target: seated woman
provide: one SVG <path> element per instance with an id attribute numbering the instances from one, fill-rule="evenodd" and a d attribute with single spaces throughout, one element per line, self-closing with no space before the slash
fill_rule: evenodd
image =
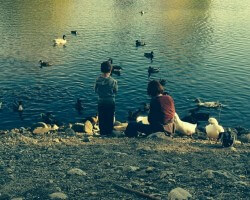
<path id="1" fill-rule="evenodd" d="M 129 123 L 125 132 L 126 136 L 130 137 L 134 137 L 138 136 L 138 132 L 144 133 L 144 134 L 148 135 L 155 132 L 164 132 L 169 135 L 171 135 L 175 132 L 174 117 L 175 113 L 175 109 L 174 102 L 171 96 L 167 95 L 164 95 L 164 89 L 162 85 L 161 85 L 159 81 L 153 80 L 154 81 L 150 81 L 147 88 L 147 92 L 150 97 L 151 95 L 150 110 L 148 116 L 148 118 L 149 124 L 144 124 L 136 122 L 131 122 Z"/>

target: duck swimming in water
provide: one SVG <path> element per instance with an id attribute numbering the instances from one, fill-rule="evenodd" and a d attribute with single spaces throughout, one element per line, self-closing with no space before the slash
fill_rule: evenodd
<path id="1" fill-rule="evenodd" d="M 39 63 L 40 63 L 40 67 L 45 67 L 52 66 L 52 64 L 53 63 L 47 62 L 40 60 Z"/>
<path id="2" fill-rule="evenodd" d="M 65 35 L 63 35 L 63 38 L 54 39 L 54 41 L 53 39 L 54 45 L 65 45 L 67 41 L 66 41 L 65 37 L 67 36 Z"/>
<path id="3" fill-rule="evenodd" d="M 55 116 L 51 114 L 53 113 L 49 112 L 46 112 L 48 113 L 41 113 L 40 115 L 42 119 L 43 122 L 47 124 L 56 124 Z"/>
<path id="4" fill-rule="evenodd" d="M 149 53 L 144 53 L 144 56 L 147 58 L 151 59 L 151 62 L 153 60 L 154 56 L 154 52 L 152 51 Z"/>
<path id="5" fill-rule="evenodd" d="M 82 104 L 82 100 L 79 98 L 77 98 L 77 101 L 75 105 L 75 109 L 80 113 L 83 111 L 84 107 Z"/>
<path id="6" fill-rule="evenodd" d="M 139 13 L 142 15 L 145 14 L 145 13 L 142 9 Z"/>
<path id="7" fill-rule="evenodd" d="M 118 75 L 119 77 L 121 73 L 121 71 L 123 68 L 121 66 L 117 65 L 113 65 L 113 60 L 114 59 L 110 58 L 107 60 L 111 63 L 112 67 L 111 75 L 114 74 Z"/>
<path id="8" fill-rule="evenodd" d="M 14 102 L 13 106 L 13 110 L 17 112 L 23 112 L 24 109 L 23 108 L 22 101 L 17 101 L 19 102 Z"/>
<path id="9" fill-rule="evenodd" d="M 215 102 L 203 102 L 198 98 L 194 101 L 196 102 L 198 106 L 203 107 L 212 108 L 216 108 L 224 106 L 224 105 L 218 102 L 219 101 Z"/>
<path id="10" fill-rule="evenodd" d="M 158 73 L 159 72 L 159 68 L 156 68 L 149 66 L 148 71 L 148 78 L 150 78 L 151 74 L 154 73 Z"/>
<path id="11" fill-rule="evenodd" d="M 2 102 L 0 102 L 0 110 L 2 107 Z"/>
<path id="12" fill-rule="evenodd" d="M 145 42 L 140 40 L 136 40 L 136 47 L 143 46 L 147 45 L 146 44 Z"/>
<path id="13" fill-rule="evenodd" d="M 70 32 L 72 33 L 70 34 L 76 35 L 79 33 L 75 30 L 74 30 Z"/>

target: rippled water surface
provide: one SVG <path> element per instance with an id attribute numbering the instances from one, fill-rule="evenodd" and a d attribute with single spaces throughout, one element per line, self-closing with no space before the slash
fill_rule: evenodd
<path id="1" fill-rule="evenodd" d="M 121 76 L 113 76 L 118 80 L 119 90 L 116 100 L 116 118 L 121 121 L 126 120 L 128 110 L 139 107 L 141 103 L 150 101 L 146 94 L 147 79 L 147 68 L 151 66 L 160 68 L 160 73 L 152 75 L 151 79 L 167 79 L 166 88 L 174 98 L 177 111 L 181 116 L 186 115 L 189 109 L 194 108 L 194 98 L 199 97 L 207 101 L 219 101 L 226 105 L 222 110 L 202 110 L 209 112 L 218 119 L 225 126 L 236 126 L 240 125 L 250 128 L 249 120 L 250 116 L 250 17 L 249 0 L 234 1 L 230 0 L 103 0 L 25 0 L 18 0 L 12 1 L 0 0 L 0 30 L 1 38 L 0 61 L 0 100 L 3 104 L 0 113 L 0 129 L 24 126 L 29 126 L 36 121 L 40 121 L 40 113 L 51 111 L 59 121 L 68 122 L 78 121 L 82 118 L 96 113 L 96 103 L 97 97 L 93 91 L 93 85 L 100 72 L 100 63 L 112 56 L 115 64 L 121 65 L 124 69 Z M 22 100 L 24 108 L 23 117 L 12 111 L 12 105 L 15 100 Z M 74 103 L 78 97 L 84 100 L 85 109 L 82 115 L 78 114 L 74 108 Z M 52 41 L 64 34 L 68 37 L 66 47 L 58 46 L 54 47 Z M 39 60 L 51 61 L 54 66 L 46 68 L 39 68 Z M 135 48 L 135 39 L 142 39 L 148 44 L 144 47 Z M 144 57 L 144 53 L 154 51 L 155 57 L 153 62 Z M 70 34 L 70 30 L 76 30 L 80 33 L 76 36 Z M 144 15 L 139 14 L 141 10 L 145 11 Z"/>

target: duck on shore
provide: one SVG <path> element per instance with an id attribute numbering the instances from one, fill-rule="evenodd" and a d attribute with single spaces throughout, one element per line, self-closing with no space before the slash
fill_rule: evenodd
<path id="1" fill-rule="evenodd" d="M 183 134 L 184 135 L 192 136 L 196 131 L 197 124 L 193 124 L 188 122 L 182 121 L 179 117 L 177 113 L 175 113 L 174 120 L 175 125 L 176 127 L 176 131 L 177 131 Z"/>
<path id="2" fill-rule="evenodd" d="M 41 60 L 39 61 L 41 69 L 43 67 L 53 66 L 52 65 L 52 63 Z"/>
<path id="3" fill-rule="evenodd" d="M 218 124 L 218 121 L 216 119 L 211 117 L 211 118 L 208 119 L 209 124 L 205 127 L 206 133 L 208 138 L 210 139 L 214 139 L 218 140 L 219 138 L 219 134 L 223 132 L 224 132 L 224 128 Z"/>
<path id="4" fill-rule="evenodd" d="M 56 45 L 65 45 L 67 41 L 66 41 L 65 37 L 67 36 L 65 35 L 63 35 L 63 38 L 58 38 L 53 40 L 55 46 Z"/>

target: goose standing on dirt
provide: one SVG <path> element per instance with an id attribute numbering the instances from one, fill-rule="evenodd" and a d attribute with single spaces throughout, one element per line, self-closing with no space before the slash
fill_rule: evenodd
<path id="1" fill-rule="evenodd" d="M 201 107 L 214 108 L 222 107 L 223 105 L 221 103 L 217 102 L 203 102 L 198 98 L 194 101 L 198 104 L 197 105 Z"/>
<path id="2" fill-rule="evenodd" d="M 65 38 L 66 36 L 67 35 L 63 35 L 63 38 L 54 39 L 54 41 L 53 39 L 54 45 L 63 45 L 67 43 L 65 42 L 67 42 Z"/>
<path id="3" fill-rule="evenodd" d="M 205 128 L 207 136 L 210 139 L 216 139 L 216 141 L 219 137 L 219 134 L 223 132 L 224 132 L 224 128 L 218 124 L 218 121 L 214 118 L 210 118 L 208 119 L 209 125 L 208 124 Z"/>
<path id="4" fill-rule="evenodd" d="M 176 128 L 176 132 L 177 131 L 183 134 L 183 135 L 187 135 L 192 136 L 192 133 L 193 135 L 196 131 L 197 124 L 194 124 L 183 121 L 180 119 L 177 113 L 175 113 L 174 120 Z"/>

